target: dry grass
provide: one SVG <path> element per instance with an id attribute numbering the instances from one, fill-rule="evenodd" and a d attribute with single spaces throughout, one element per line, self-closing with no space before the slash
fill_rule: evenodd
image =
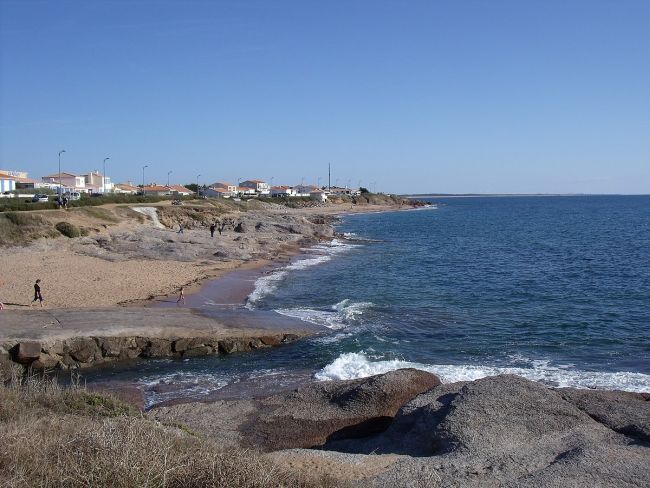
<path id="1" fill-rule="evenodd" d="M 56 237 L 60 234 L 54 228 L 39 215 L 29 213 L 9 212 L 0 213 L 0 245 L 9 245 L 24 244 L 38 238 L 45 237 Z"/>
<path id="2" fill-rule="evenodd" d="M 80 388 L 62 388 L 54 381 L 35 377 L 23 378 L 15 371 L 4 372 L 0 389 L 0 485 L 14 488 L 33 487 L 110 487 L 121 488 L 144 487 L 324 487 L 330 483 L 302 480 L 290 474 L 257 453 L 230 449 L 225 450 L 207 440 L 189 434 L 186 430 L 153 422 L 137 411 L 113 398 L 90 393 Z"/>

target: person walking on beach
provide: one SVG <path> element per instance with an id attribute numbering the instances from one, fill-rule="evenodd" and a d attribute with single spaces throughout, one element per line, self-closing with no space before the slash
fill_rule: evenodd
<path id="1" fill-rule="evenodd" d="M 182 222 L 180 222 L 179 225 L 179 229 L 177 233 L 179 234 L 183 234 L 184 232 L 184 227 Z"/>
<path id="2" fill-rule="evenodd" d="M 177 302 L 178 303 L 185 304 L 185 301 L 184 288 L 182 285 L 179 292 L 179 296 Z"/>
<path id="3" fill-rule="evenodd" d="M 212 239 L 214 237 L 214 233 L 216 229 L 216 226 L 213 222 L 210 226 L 210 231 Z"/>
<path id="4" fill-rule="evenodd" d="M 41 291 L 40 284 L 41 280 L 37 279 L 34 285 L 34 298 L 31 303 L 30 307 L 35 303 L 33 302 L 39 301 L 42 308 L 44 300 Z"/>

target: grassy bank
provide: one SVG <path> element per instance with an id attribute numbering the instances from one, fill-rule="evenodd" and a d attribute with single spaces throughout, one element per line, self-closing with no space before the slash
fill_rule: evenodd
<path id="1" fill-rule="evenodd" d="M 34 377 L 24 377 L 19 370 L 5 366 L 0 374 L 0 457 L 1 485 L 17 488 L 30 487 L 71 487 L 108 486 L 118 488 L 153 487 L 296 487 L 311 488 L 333 486 L 327 481 L 310 481 L 298 478 L 255 452 L 223 448 L 190 432 L 181 426 L 167 426 L 151 421 L 142 413 L 112 397 L 89 392 L 80 387 L 62 388 L 55 381 Z"/>

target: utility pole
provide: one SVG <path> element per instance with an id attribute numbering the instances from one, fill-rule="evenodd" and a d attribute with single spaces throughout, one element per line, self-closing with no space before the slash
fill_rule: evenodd
<path id="1" fill-rule="evenodd" d="M 149 165 L 144 165 L 142 168 L 142 174 L 143 172 L 142 181 L 142 195 L 145 196 L 146 196 L 145 189 L 145 168 L 149 167 L 147 166 Z"/>
<path id="2" fill-rule="evenodd" d="M 328 191 L 331 192 L 331 163 L 328 163 Z"/>
<path id="3" fill-rule="evenodd" d="M 167 186 L 169 189 L 170 185 L 170 174 L 174 172 L 171 169 L 169 172 L 168 170 L 167 177 Z"/>
<path id="4" fill-rule="evenodd" d="M 106 177 L 106 161 L 110 159 L 109 157 L 108 157 L 103 160 L 103 167 L 102 186 L 102 194 L 105 194 L 106 192 L 106 187 L 105 183 Z"/>
<path id="5" fill-rule="evenodd" d="M 58 154 L 58 164 L 59 174 L 58 172 L 59 180 L 59 187 L 58 191 L 59 201 L 61 201 L 62 188 L 61 183 L 61 154 L 67 151 L 63 150 L 60 150 Z"/>

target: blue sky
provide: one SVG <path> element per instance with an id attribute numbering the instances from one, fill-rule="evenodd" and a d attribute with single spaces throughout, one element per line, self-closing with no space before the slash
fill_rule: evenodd
<path id="1" fill-rule="evenodd" d="M 101 168 L 103 158 L 110 157 L 108 174 L 116 181 L 141 181 L 142 165 L 147 164 L 147 181 L 165 182 L 170 169 L 175 182 L 230 180 L 273 177 L 274 184 L 325 181 L 328 163 L 332 163 L 332 183 L 372 186 L 387 192 L 547 192 L 650 193 L 650 2 L 645 0 L 342 1 L 278 0 L 252 1 L 0 1 L 0 169 L 27 169 L 33 177 L 57 171 L 57 152 L 64 148 L 63 169 L 75 173 Z"/>

